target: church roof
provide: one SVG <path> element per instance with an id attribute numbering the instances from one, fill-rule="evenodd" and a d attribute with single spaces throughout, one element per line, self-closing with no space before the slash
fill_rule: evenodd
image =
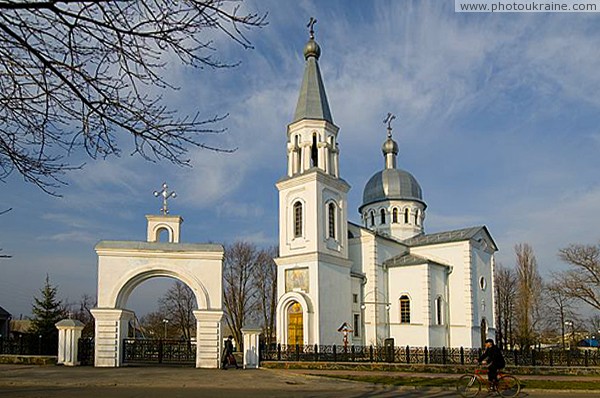
<path id="1" fill-rule="evenodd" d="M 333 124 L 333 120 L 331 114 L 326 94 L 318 63 L 318 59 L 320 55 L 320 48 L 312 36 L 304 50 L 306 61 L 304 73 L 299 96 L 294 116 L 292 123 L 305 119 L 325 120 Z"/>
<path id="2" fill-rule="evenodd" d="M 413 254 L 407 253 L 392 258 L 384 262 L 387 267 L 391 267 L 408 266 L 425 264 L 429 263 L 436 264 L 444 266 L 448 266 L 448 265 L 420 256 Z"/>
<path id="3" fill-rule="evenodd" d="M 403 241 L 406 244 L 410 246 L 419 246 L 444 243 L 457 242 L 473 239 L 472 238 L 483 230 L 489 238 L 495 250 L 497 250 L 497 247 L 490 234 L 486 226 L 476 226 L 467 228 L 430 234 L 419 235 Z"/>

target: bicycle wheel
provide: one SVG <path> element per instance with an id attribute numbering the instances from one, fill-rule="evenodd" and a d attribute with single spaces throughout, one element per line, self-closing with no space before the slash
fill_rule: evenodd
<path id="1" fill-rule="evenodd" d="M 473 375 L 466 375 L 461 376 L 457 382 L 456 388 L 458 393 L 463 397 L 473 397 L 477 396 L 481 389 L 481 383 L 479 379 Z"/>
<path id="2" fill-rule="evenodd" d="M 504 397 L 515 397 L 519 394 L 520 390 L 520 384 L 519 380 L 515 377 L 510 375 L 505 375 L 499 378 L 498 383 L 497 389 L 499 394 Z"/>

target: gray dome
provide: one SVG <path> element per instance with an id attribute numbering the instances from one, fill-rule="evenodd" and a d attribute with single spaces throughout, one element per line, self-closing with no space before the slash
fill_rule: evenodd
<path id="1" fill-rule="evenodd" d="M 363 203 L 361 207 L 377 202 L 388 200 L 415 200 L 424 203 L 422 197 L 422 190 L 419 184 L 413 175 L 406 171 L 400 169 L 388 168 L 374 174 L 367 183 L 363 192 Z"/>

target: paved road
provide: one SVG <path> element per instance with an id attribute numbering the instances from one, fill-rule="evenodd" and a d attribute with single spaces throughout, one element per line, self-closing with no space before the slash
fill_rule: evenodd
<path id="1" fill-rule="evenodd" d="M 412 398 L 423 397 L 457 397 L 454 392 L 435 388 L 419 389 L 376 385 L 310 376 L 283 370 L 237 370 L 231 369 L 226 371 L 185 368 L 158 367 L 109 369 L 99 369 L 88 367 L 71 368 L 52 366 L 41 367 L 0 365 L 0 397 L 39 398 L 78 398 L 82 397 L 91 398 L 186 398 L 207 397 L 224 398 L 281 397 L 285 398 L 306 397 L 333 397 L 356 398 L 379 397 L 385 398 L 398 397 Z M 521 397 L 569 398 L 598 396 L 597 394 L 575 393 L 540 392 L 524 392 Z"/>

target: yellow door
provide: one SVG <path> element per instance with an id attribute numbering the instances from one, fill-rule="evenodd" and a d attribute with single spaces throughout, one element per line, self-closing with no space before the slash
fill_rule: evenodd
<path id="1" fill-rule="evenodd" d="M 288 345 L 303 345 L 303 317 L 302 308 L 300 304 L 296 302 L 288 308 Z"/>

